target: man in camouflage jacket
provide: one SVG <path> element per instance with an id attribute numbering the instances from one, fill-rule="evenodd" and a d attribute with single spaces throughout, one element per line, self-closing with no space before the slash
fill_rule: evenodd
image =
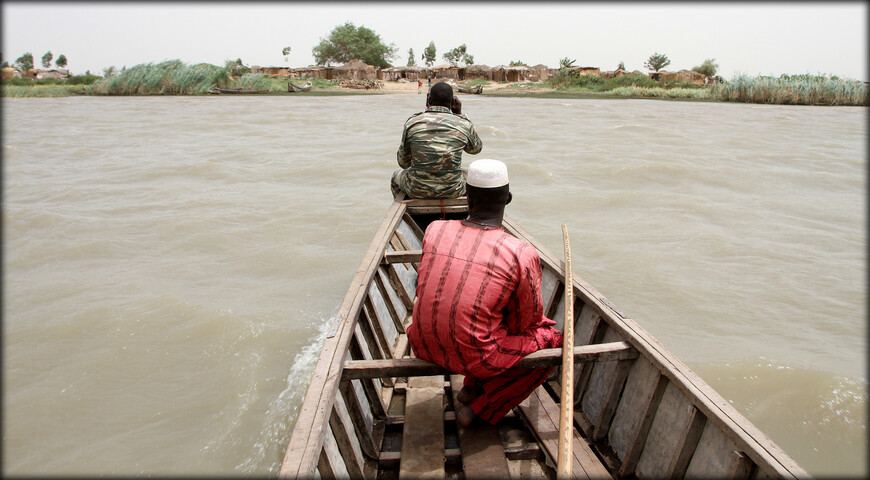
<path id="1" fill-rule="evenodd" d="M 444 82 L 439 82 L 432 87 L 427 98 L 428 110 L 413 115 L 405 122 L 402 140 L 397 153 L 397 160 L 401 169 L 394 172 L 391 181 L 391 188 L 394 196 L 404 191 L 409 198 L 456 198 L 465 195 L 465 182 L 466 170 L 461 167 L 461 155 L 463 150 L 471 154 L 478 154 L 482 149 L 482 142 L 469 119 L 461 113 L 461 102 L 454 96 L 452 87 Z"/>

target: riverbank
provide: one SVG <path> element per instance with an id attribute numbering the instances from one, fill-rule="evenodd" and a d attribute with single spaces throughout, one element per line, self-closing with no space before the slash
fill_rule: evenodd
<path id="1" fill-rule="evenodd" d="M 708 86 L 693 86 L 661 84 L 642 78 L 636 83 L 629 79 L 621 85 L 603 86 L 600 79 L 581 80 L 577 85 L 555 86 L 553 82 L 499 82 L 475 81 L 471 83 L 483 85 L 482 96 L 527 98 L 580 99 L 646 99 L 700 102 L 726 102 L 831 106 L 867 106 L 866 85 L 860 82 L 808 75 L 790 77 L 785 75 L 779 78 L 737 76 L 730 82 Z M 192 89 L 187 88 L 152 91 L 125 82 L 120 88 L 108 86 L 112 79 L 103 79 L 90 85 L 40 84 L 31 85 L 3 84 L 0 93 L 4 97 L 58 97 L 78 95 L 203 95 L 209 92 L 205 87 Z M 317 79 L 313 88 L 307 92 L 290 92 L 286 90 L 289 79 L 261 77 L 244 83 L 261 92 L 247 95 L 297 95 L 326 96 L 402 94 L 424 94 L 428 89 L 428 82 L 419 87 L 416 81 L 379 81 L 380 88 L 374 89 L 347 88 L 335 82 Z"/>

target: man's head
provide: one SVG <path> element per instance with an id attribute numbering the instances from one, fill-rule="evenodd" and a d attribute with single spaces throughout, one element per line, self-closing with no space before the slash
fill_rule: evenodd
<path id="1" fill-rule="evenodd" d="M 487 159 L 473 161 L 469 166 L 466 184 L 466 190 L 468 199 L 469 209 L 481 209 L 489 211 L 503 209 L 512 199 L 509 187 L 509 179 L 506 165 L 499 160 Z"/>
<path id="2" fill-rule="evenodd" d="M 453 96 L 453 89 L 447 82 L 438 82 L 432 86 L 429 95 L 430 105 L 444 106 L 444 107 L 452 108 Z"/>

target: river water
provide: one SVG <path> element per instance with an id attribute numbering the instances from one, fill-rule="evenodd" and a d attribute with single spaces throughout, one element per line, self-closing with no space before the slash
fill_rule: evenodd
<path id="1" fill-rule="evenodd" d="M 337 96 L 3 99 L 3 354 L 3 473 L 10 475 L 275 475 L 328 324 L 391 201 L 388 184 L 404 120 L 424 103 L 420 94 Z M 465 158 L 498 158 L 509 164 L 514 199 L 507 212 L 553 252 L 562 252 L 560 224 L 566 223 L 571 236 L 574 270 L 676 354 L 815 476 L 866 476 L 867 341 L 866 110 L 862 108 L 747 105 L 636 100 L 525 99 L 463 96 L 463 111 L 473 120 L 484 143 L 483 153 Z"/>

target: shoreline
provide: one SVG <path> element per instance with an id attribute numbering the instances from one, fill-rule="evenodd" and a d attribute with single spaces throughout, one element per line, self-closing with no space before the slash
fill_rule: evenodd
<path id="1" fill-rule="evenodd" d="M 476 94 L 487 97 L 518 98 L 632 100 L 648 100 L 713 103 L 748 103 L 770 105 L 823 106 L 869 106 L 858 104 L 848 104 L 772 102 L 761 102 L 729 101 L 708 96 L 702 97 L 618 94 L 602 92 L 560 90 L 539 82 L 506 82 L 484 84 L 482 93 Z M 260 93 L 240 94 L 250 96 L 288 96 L 292 95 L 315 96 L 386 95 L 422 95 L 415 81 L 400 82 L 394 81 L 379 81 L 383 88 L 375 89 L 363 89 L 342 87 L 338 85 L 316 88 L 306 92 L 266 91 Z M 64 86 L 58 85 L 44 85 L 20 86 L 0 84 L 0 96 L 7 98 L 53 98 L 79 96 L 103 97 L 108 96 L 130 96 L 90 93 L 77 90 L 85 86 L 75 85 Z M 239 96 L 239 94 L 214 94 L 160 95 L 137 95 L 135 96 Z M 456 92 L 458 96 L 476 95 Z M 423 87 L 428 90 L 428 83 L 424 83 Z"/>

